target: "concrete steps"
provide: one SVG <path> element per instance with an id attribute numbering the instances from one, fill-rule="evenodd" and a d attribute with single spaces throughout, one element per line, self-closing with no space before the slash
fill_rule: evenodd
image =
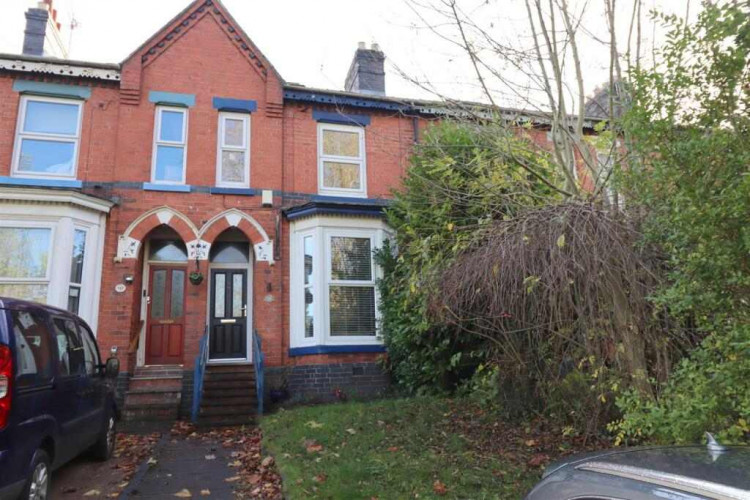
<path id="1" fill-rule="evenodd" d="M 257 398 L 255 382 L 255 373 L 253 365 L 208 365 L 204 376 L 203 389 L 197 425 L 203 427 L 212 427 L 236 425 L 247 425 L 256 423 L 257 405 Z"/>
<path id="2" fill-rule="evenodd" d="M 125 400 L 122 417 L 126 420 L 177 420 L 182 393 L 182 384 L 183 372 L 181 366 L 148 366 L 136 368 L 134 375 L 130 380 L 128 391 L 125 394 Z"/>

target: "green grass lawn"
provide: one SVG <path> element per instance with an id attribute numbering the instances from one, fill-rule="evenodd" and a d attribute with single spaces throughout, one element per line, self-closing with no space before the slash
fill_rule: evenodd
<path id="1" fill-rule="evenodd" d="M 540 465 L 550 458 L 544 448 L 546 441 L 558 451 L 566 448 L 557 440 L 547 440 L 531 427 L 519 428 L 498 423 L 478 409 L 459 400 L 421 397 L 423 398 L 383 400 L 365 403 L 355 402 L 303 407 L 279 411 L 262 419 L 265 449 L 274 456 L 283 478 L 285 493 L 290 498 L 377 499 L 424 498 L 519 499 L 538 481 L 542 470 Z"/>

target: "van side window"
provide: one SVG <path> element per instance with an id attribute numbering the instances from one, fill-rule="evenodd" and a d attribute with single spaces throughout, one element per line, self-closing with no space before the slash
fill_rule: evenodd
<path id="1" fill-rule="evenodd" d="M 95 372 L 96 368 L 100 363 L 100 358 L 97 346 L 92 333 L 87 327 L 80 323 L 79 324 L 79 329 L 81 338 L 83 342 L 86 368 L 86 373 L 92 376 Z"/>
<path id="2" fill-rule="evenodd" d="M 77 375 L 86 373 L 86 368 L 85 349 L 81 340 L 74 321 L 70 319 L 55 317 L 53 321 L 58 350 L 58 364 L 61 375 Z"/>
<path id="3" fill-rule="evenodd" d="M 49 332 L 43 317 L 35 313 L 27 311 L 14 311 L 11 314 L 14 334 L 17 365 L 16 372 L 16 381 L 20 389 L 48 382 L 51 380 L 53 372 L 51 344 Z"/>

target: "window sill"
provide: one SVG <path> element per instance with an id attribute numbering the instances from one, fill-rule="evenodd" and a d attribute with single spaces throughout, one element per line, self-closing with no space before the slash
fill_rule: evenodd
<path id="1" fill-rule="evenodd" d="M 319 345 L 303 347 L 289 348 L 289 357 L 321 354 L 354 353 L 381 353 L 386 352 L 386 347 L 381 344 L 365 344 L 361 345 Z"/>
<path id="2" fill-rule="evenodd" d="M 233 195 L 252 196 L 256 196 L 256 190 L 248 188 L 232 187 L 225 187 L 217 186 L 210 188 L 210 194 L 225 195 Z"/>
<path id="3" fill-rule="evenodd" d="M 22 186 L 48 187 L 59 188 L 68 188 L 81 189 L 83 186 L 83 182 L 78 180 L 39 178 L 17 177 L 10 177 L 0 176 L 0 184 Z"/>
<path id="4" fill-rule="evenodd" d="M 190 185 L 148 183 L 143 183 L 142 189 L 148 191 L 154 191 L 177 192 L 188 193 L 192 190 Z"/>

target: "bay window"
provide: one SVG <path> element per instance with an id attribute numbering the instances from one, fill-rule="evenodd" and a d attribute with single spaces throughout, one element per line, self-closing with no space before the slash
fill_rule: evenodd
<path id="1" fill-rule="evenodd" d="M 96 271 L 102 267 L 106 218 L 112 202 L 62 190 L 19 190 L 15 188 L 0 187 L 0 296 L 32 301 L 50 305 L 73 312 L 96 328 L 101 279 L 101 272 Z"/>
<path id="2" fill-rule="evenodd" d="M 19 222 L 18 225 L 4 222 L 0 230 L 0 296 L 8 296 L 46 303 L 50 278 L 49 270 L 50 266 L 52 235 L 52 227 L 42 227 Z"/>
<path id="3" fill-rule="evenodd" d="M 185 184 L 186 147 L 187 143 L 187 109 L 178 107 L 157 106 L 156 110 L 152 170 L 152 182 L 168 184 Z"/>
<path id="4" fill-rule="evenodd" d="M 84 262 L 87 231 L 80 229 L 75 229 L 74 232 L 71 260 L 70 281 L 68 293 L 68 311 L 78 315 L 83 281 Z"/>
<path id="5" fill-rule="evenodd" d="M 76 165 L 80 138 L 82 101 L 67 99 L 31 96 L 21 96 L 13 160 L 13 173 L 18 176 L 33 177 L 71 178 L 76 176 Z"/>
<path id="6" fill-rule="evenodd" d="M 359 126 L 339 125 L 320 123 L 318 127 L 318 177 L 319 193 L 332 195 L 365 197 L 367 192 L 366 187 L 366 173 L 364 128 Z"/>
<path id="7" fill-rule="evenodd" d="M 379 271 L 374 258 L 374 252 L 382 243 L 386 233 L 384 224 L 379 220 L 317 217 L 293 223 L 291 249 L 291 347 L 322 346 L 349 346 L 382 344 L 378 329 L 378 292 L 376 287 Z"/>

